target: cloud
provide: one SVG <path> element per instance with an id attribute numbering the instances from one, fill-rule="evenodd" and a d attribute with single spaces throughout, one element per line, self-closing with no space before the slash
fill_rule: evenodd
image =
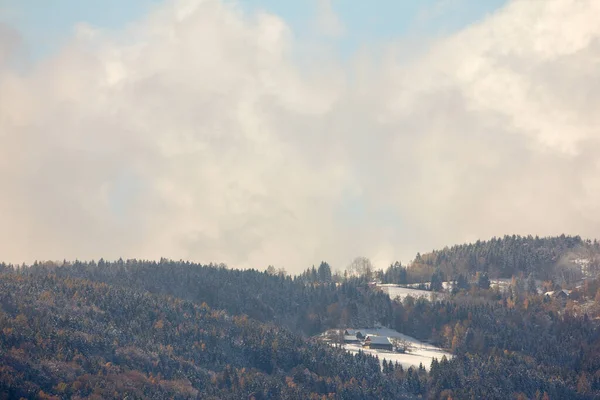
<path id="1" fill-rule="evenodd" d="M 332 0 L 317 0 L 317 16 L 316 21 L 317 31 L 325 36 L 336 37 L 342 36 L 345 32 L 345 28 L 343 23 L 335 12 L 333 7 Z"/>
<path id="2" fill-rule="evenodd" d="M 214 0 L 189 0 L 166 3 L 125 31 L 105 31 L 80 25 L 68 46 L 24 73 L 7 63 L 0 69 L 0 216 L 0 254 L 9 262 L 70 258 L 167 257 L 227 263 L 232 266 L 263 268 L 270 264 L 296 272 L 322 260 L 342 268 L 358 255 L 370 257 L 378 268 L 396 259 L 409 260 L 418 251 L 508 233 L 547 235 L 569 233 L 598 237 L 600 193 L 599 180 L 600 28 L 594 19 L 600 7 L 595 0 L 514 1 L 479 23 L 435 41 L 409 58 L 400 43 L 344 62 L 320 57 L 318 64 L 298 61 L 297 49 L 306 50 L 281 18 L 266 13 L 246 15 L 233 5 Z M 14 43 L 2 29 L 0 43 Z"/>
<path id="3" fill-rule="evenodd" d="M 15 53 L 21 44 L 21 38 L 17 31 L 8 26 L 0 24 L 0 66 L 4 66 L 7 62 L 15 57 Z M 0 12 L 2 11 L 0 8 Z"/>

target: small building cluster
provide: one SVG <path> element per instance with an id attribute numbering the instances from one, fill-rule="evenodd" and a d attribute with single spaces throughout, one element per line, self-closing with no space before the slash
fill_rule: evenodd
<path id="1" fill-rule="evenodd" d="M 344 343 L 358 343 L 364 340 L 365 336 L 358 330 L 352 329 L 346 329 L 344 332 Z"/>
<path id="2" fill-rule="evenodd" d="M 559 302 L 564 306 L 571 295 L 571 291 L 563 289 L 561 290 L 551 291 L 544 293 L 544 298 L 547 300 L 554 299 Z"/>
<path id="3" fill-rule="evenodd" d="M 349 329 L 344 330 L 344 343 L 362 343 L 363 348 L 376 349 L 387 350 L 392 351 L 394 346 L 388 337 L 369 334 L 365 335 L 359 330 Z"/>
<path id="4" fill-rule="evenodd" d="M 551 291 L 544 293 L 544 296 L 552 298 L 562 299 L 566 299 L 570 297 L 571 291 L 563 289 L 564 290 Z"/>

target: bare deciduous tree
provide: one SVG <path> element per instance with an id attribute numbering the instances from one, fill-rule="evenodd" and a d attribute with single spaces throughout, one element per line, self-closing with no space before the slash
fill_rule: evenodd
<path id="1" fill-rule="evenodd" d="M 410 352 L 412 349 L 412 345 L 407 341 L 403 339 L 399 338 L 389 338 L 390 341 L 396 350 L 400 352 L 405 353 Z"/>
<path id="2" fill-rule="evenodd" d="M 374 269 L 372 263 L 368 258 L 364 257 L 356 257 L 350 264 L 347 268 L 347 271 L 352 275 L 360 276 L 364 277 L 368 280 L 373 280 L 373 273 Z"/>

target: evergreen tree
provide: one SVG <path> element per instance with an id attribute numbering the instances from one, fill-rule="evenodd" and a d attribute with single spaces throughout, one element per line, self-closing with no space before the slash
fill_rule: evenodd
<path id="1" fill-rule="evenodd" d="M 487 273 L 483 272 L 484 273 L 478 273 L 477 280 L 477 284 L 479 288 L 480 289 L 484 290 L 488 290 L 490 287 L 490 281 L 488 276 Z"/>
<path id="2" fill-rule="evenodd" d="M 471 288 L 467 279 L 463 274 L 459 274 L 456 282 L 456 286 L 457 290 L 468 290 Z"/>
<path id="3" fill-rule="evenodd" d="M 321 262 L 318 269 L 318 273 L 319 281 L 322 282 L 331 282 L 332 278 L 332 274 L 331 269 L 328 263 L 324 262 Z"/>
<path id="4" fill-rule="evenodd" d="M 535 279 L 533 273 L 530 273 L 527 280 L 527 292 L 530 294 L 537 294 L 537 287 Z"/>
<path id="5" fill-rule="evenodd" d="M 433 291 L 442 291 L 443 289 L 443 276 L 441 272 L 440 271 L 436 271 L 431 277 L 430 286 L 430 290 Z"/>

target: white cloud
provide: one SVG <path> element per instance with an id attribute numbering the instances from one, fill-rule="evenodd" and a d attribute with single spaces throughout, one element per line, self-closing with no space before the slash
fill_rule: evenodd
<path id="1" fill-rule="evenodd" d="M 434 42 L 428 49 L 401 61 L 388 54 L 403 54 L 400 46 L 378 54 L 362 55 L 345 64 L 329 58 L 308 70 L 294 52 L 303 44 L 293 38 L 284 20 L 269 14 L 246 15 L 215 0 L 188 0 L 166 4 L 126 31 L 116 32 L 82 29 L 62 51 L 23 74 L 6 65 L 0 69 L 0 182 L 4 190 L 0 202 L 0 255 L 9 262 L 70 258 L 166 257 L 225 262 L 233 266 L 262 268 L 271 264 L 296 272 L 324 259 L 339 268 L 358 255 L 370 256 L 381 267 L 397 258 L 406 261 L 417 252 L 469 239 L 510 233 L 598 235 L 600 194 L 599 172 L 600 26 L 593 20 L 600 7 L 596 0 L 515 1 L 480 23 Z M 1 30 L 0 46 L 14 41 Z"/>

